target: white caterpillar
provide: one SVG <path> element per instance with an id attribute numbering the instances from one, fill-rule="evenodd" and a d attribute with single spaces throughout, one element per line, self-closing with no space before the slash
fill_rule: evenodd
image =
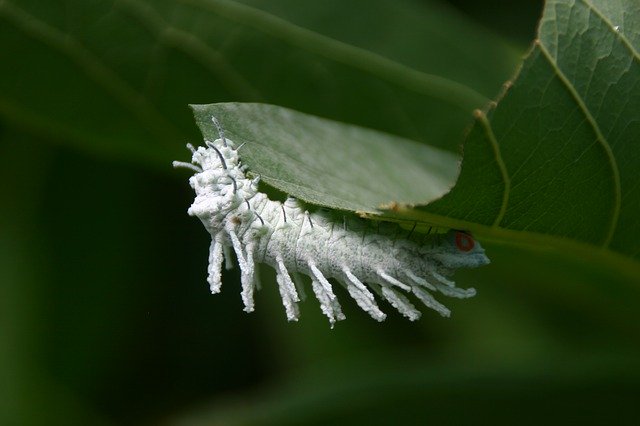
<path id="1" fill-rule="evenodd" d="M 284 203 L 273 201 L 258 191 L 259 176 L 251 180 L 246 177 L 234 143 L 226 138 L 217 120 L 212 118 L 221 137 L 213 142 L 205 141 L 206 147 L 187 146 L 193 154 L 191 163 L 174 162 L 174 167 L 185 167 L 196 171 L 189 181 L 196 194 L 195 201 L 188 210 L 189 215 L 198 216 L 212 237 L 209 254 L 208 281 L 212 294 L 221 291 L 221 268 L 225 256 L 229 259 L 231 247 L 236 254 L 241 272 L 242 298 L 246 312 L 254 311 L 254 290 L 257 286 L 256 263 L 266 263 L 276 270 L 279 289 L 288 320 L 297 321 L 299 317 L 298 303 L 304 294 L 300 285 L 296 286 L 289 273 L 301 273 L 311 277 L 313 290 L 332 326 L 337 321 L 345 318 L 329 280 L 333 279 L 343 285 L 359 306 L 377 320 L 382 321 L 387 317 L 378 307 L 371 289 L 410 320 L 417 320 L 421 314 L 402 292 L 411 292 L 427 306 L 448 317 L 451 312 L 431 296 L 430 291 L 458 298 L 468 298 L 476 294 L 474 288 L 462 289 L 446 278 L 457 268 L 474 267 L 490 263 L 480 245 L 468 233 L 453 230 L 443 235 L 429 235 L 421 243 L 390 233 L 387 225 L 359 219 L 338 218 L 330 211 L 307 212 L 297 200 L 290 198 Z"/>

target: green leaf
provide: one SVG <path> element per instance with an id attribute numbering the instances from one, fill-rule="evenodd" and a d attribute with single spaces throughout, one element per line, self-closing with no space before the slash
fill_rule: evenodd
<path id="1" fill-rule="evenodd" d="M 334 22 L 328 36 L 321 34 L 325 27 L 309 19 L 298 21 L 317 28 L 317 33 L 260 10 L 229 0 L 101 0 L 97 1 L 69 0 L 61 4 L 31 0 L 1 0 L 0 5 L 0 115 L 10 123 L 52 139 L 93 152 L 156 165 L 163 168 L 179 154 L 183 140 L 199 140 L 187 104 L 234 100 L 275 103 L 313 114 L 387 131 L 455 151 L 464 127 L 471 121 L 468 113 L 494 95 L 517 62 L 513 49 L 452 11 L 437 6 L 436 2 L 419 5 L 411 1 L 364 0 L 313 5 L 317 17 L 340 9 L 342 17 L 367 15 L 358 32 L 349 18 Z M 387 25 L 389 30 L 369 41 L 356 34 L 372 34 L 379 25 Z M 293 6 L 284 0 L 270 2 L 273 10 L 290 10 Z M 432 22 L 428 29 L 421 22 Z"/>
<path id="2" fill-rule="evenodd" d="M 514 82 L 508 84 L 502 99 L 487 113 L 476 111 L 477 119 L 466 140 L 464 165 L 459 181 L 452 192 L 434 203 L 417 209 L 395 208 L 387 213 L 388 217 L 472 230 L 489 239 L 528 245 L 546 245 L 602 260 L 637 275 L 639 266 L 627 259 L 640 256 L 640 173 L 640 67 L 638 50 L 639 38 L 633 31 L 640 22 L 640 7 L 630 2 L 584 2 L 548 1 L 540 24 L 539 35 Z M 318 204 L 336 205 L 330 198 L 309 198 L 294 185 L 303 184 L 307 170 L 287 175 L 287 185 L 272 180 L 274 186 Z M 396 183 L 396 201 L 410 200 L 414 204 L 415 176 L 407 175 L 404 184 L 390 171 L 388 179 Z M 380 170 L 375 181 L 370 181 L 373 188 L 388 178 Z M 353 185 L 345 191 L 357 194 L 363 188 Z M 372 204 L 358 209 L 371 212 L 379 204 Z M 327 164 L 325 169 L 331 176 L 338 168 Z M 393 164 L 401 168 L 402 159 L 396 159 Z M 370 158 L 363 157 L 358 161 L 366 163 Z M 405 160 L 409 165 L 412 159 L 408 155 Z M 371 158 L 378 154 L 371 150 Z"/>
<path id="3" fill-rule="evenodd" d="M 192 106 L 198 125 L 207 141 L 218 139 L 217 130 L 211 121 L 214 116 L 223 123 L 226 135 L 238 145 L 243 144 L 241 155 L 253 174 L 261 176 L 262 181 L 308 202 L 343 210 L 377 213 L 377 207 L 393 202 L 412 204 L 437 199 L 449 191 L 455 182 L 458 174 L 458 158 L 449 152 L 383 133 L 320 118 L 271 105 L 257 104 L 224 103 Z"/>
<path id="4" fill-rule="evenodd" d="M 637 172 L 640 167 L 640 39 L 635 29 L 640 25 L 640 8 L 636 2 L 626 1 L 548 1 L 540 24 L 539 35 L 517 78 L 496 106 L 485 115 L 481 112 L 465 144 L 465 159 L 460 179 L 452 192 L 432 205 L 406 213 L 406 217 L 477 230 L 488 237 L 525 243 L 549 245 L 613 260 L 619 252 L 618 265 L 625 263 L 638 274 L 637 264 L 629 264 L 623 257 L 639 258 L 640 252 L 640 176 Z"/>

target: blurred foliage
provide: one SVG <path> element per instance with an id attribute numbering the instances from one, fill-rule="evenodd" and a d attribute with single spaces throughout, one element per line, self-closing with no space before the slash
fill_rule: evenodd
<path id="1" fill-rule="evenodd" d="M 350 303 L 343 303 L 348 319 L 331 331 L 314 300 L 302 304 L 303 319 L 297 324 L 286 323 L 271 271 L 263 271 L 265 288 L 257 296 L 257 311 L 250 315 L 242 313 L 236 269 L 225 274 L 223 294 L 211 298 L 205 282 L 208 235 L 185 211 L 193 196 L 182 173 L 170 170 L 170 160 L 184 158 L 183 142 L 201 140 L 186 104 L 231 101 L 265 101 L 340 121 L 370 127 L 455 151 L 479 99 L 494 97 L 514 71 L 525 40 L 532 40 L 541 5 L 530 8 L 515 2 L 454 3 L 458 9 L 431 1 L 249 2 L 251 10 L 227 1 L 71 1 L 0 0 L 0 212 L 0 424 L 339 424 L 541 422 L 638 423 L 639 363 L 638 278 L 607 266 L 539 248 L 527 249 L 482 241 L 493 261 L 489 267 L 457 273 L 456 281 L 477 287 L 479 295 L 470 301 L 447 301 L 454 314 L 448 321 L 429 311 L 418 323 L 409 323 L 396 314 L 380 325 Z M 474 89 L 475 95 L 449 102 L 433 90 L 442 79 Z M 399 84 L 389 76 L 412 69 L 417 74 Z M 276 15 L 298 26 L 283 24 Z"/>

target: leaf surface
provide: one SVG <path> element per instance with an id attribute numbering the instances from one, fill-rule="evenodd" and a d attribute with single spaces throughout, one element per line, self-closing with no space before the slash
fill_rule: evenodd
<path id="1" fill-rule="evenodd" d="M 410 217 L 437 221 L 445 215 L 454 226 L 474 228 L 486 235 L 532 242 L 537 240 L 570 248 L 569 242 L 582 243 L 585 250 L 596 250 L 603 254 L 616 252 L 636 259 L 640 253 L 640 216 L 640 174 L 636 173 L 640 166 L 640 65 L 638 27 L 640 23 L 640 5 L 633 1 L 548 1 L 539 28 L 539 37 L 523 64 L 518 76 L 495 107 L 486 114 L 480 113 L 465 145 L 465 159 L 459 181 L 452 192 L 434 204 L 408 213 Z"/>
<path id="2" fill-rule="evenodd" d="M 261 177 L 262 181 L 308 202 L 337 209 L 379 214 L 377 207 L 399 201 L 409 204 L 437 199 L 449 191 L 458 176 L 458 157 L 450 152 L 372 130 L 323 119 L 277 106 L 261 104 L 224 103 L 207 105 L 193 105 L 196 121 L 205 138 L 212 141 L 220 137 L 212 121 L 213 116 L 224 124 L 225 135 L 241 147 L 241 160 L 249 166 L 252 173 Z"/>

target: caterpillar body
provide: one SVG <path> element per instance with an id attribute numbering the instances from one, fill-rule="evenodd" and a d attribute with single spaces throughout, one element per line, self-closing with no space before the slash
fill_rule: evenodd
<path id="1" fill-rule="evenodd" d="M 398 234 L 398 225 L 336 216 L 333 212 L 323 209 L 310 213 L 293 197 L 283 203 L 271 200 L 258 190 L 259 177 L 250 179 L 245 176 L 246 167 L 240 165 L 239 150 L 231 140 L 227 140 L 217 120 L 212 118 L 221 136 L 213 142 L 206 141 L 203 147 L 186 146 L 192 151 L 192 162 L 174 162 L 174 167 L 185 167 L 196 171 L 189 181 L 196 194 L 195 200 L 188 210 L 189 215 L 198 217 L 212 237 L 209 253 L 208 280 L 212 294 L 221 292 L 221 271 L 224 258 L 229 262 L 232 249 L 235 253 L 241 270 L 241 294 L 246 313 L 254 311 L 254 291 L 258 287 L 257 264 L 265 263 L 273 267 L 288 321 L 297 321 L 299 317 L 298 303 L 304 296 L 302 286 L 290 276 L 300 273 L 311 277 L 312 289 L 331 325 L 345 318 L 329 278 L 344 286 L 356 303 L 379 322 L 387 318 L 377 305 L 374 292 L 411 320 L 417 320 L 421 315 L 404 293 L 412 293 L 427 306 L 448 317 L 451 312 L 433 297 L 431 292 L 439 292 L 446 296 L 465 298 L 475 295 L 475 289 L 459 289 L 448 277 L 458 268 L 479 266 L 489 263 L 480 244 L 474 241 L 470 234 L 460 231 L 428 235 L 419 241 Z"/>

